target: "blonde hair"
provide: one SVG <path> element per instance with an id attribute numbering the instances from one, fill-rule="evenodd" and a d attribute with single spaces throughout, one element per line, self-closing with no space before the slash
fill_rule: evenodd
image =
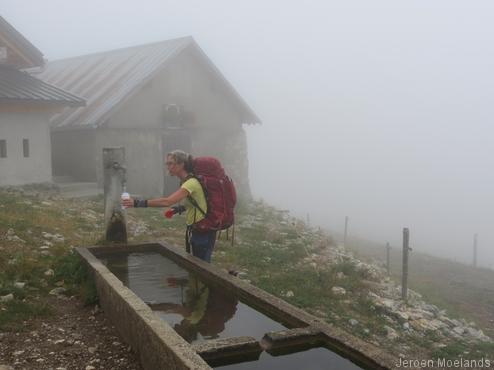
<path id="1" fill-rule="evenodd" d="M 192 155 L 181 150 L 174 150 L 174 151 L 167 153 L 167 157 L 171 157 L 176 163 L 180 164 L 184 164 L 184 168 L 187 172 L 191 173 L 193 168 L 192 164 L 193 162 L 193 157 Z"/>

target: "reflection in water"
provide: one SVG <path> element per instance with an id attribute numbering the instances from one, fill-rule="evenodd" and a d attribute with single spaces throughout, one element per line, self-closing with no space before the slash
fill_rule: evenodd
<path id="1" fill-rule="evenodd" d="M 215 369 L 226 370 L 270 370 L 274 369 L 293 370 L 328 370 L 332 369 L 339 370 L 351 370 L 362 369 L 350 361 L 323 347 L 314 348 L 304 351 L 297 352 L 280 356 L 272 356 L 266 352 L 262 353 L 258 361 L 252 361 L 226 365 L 224 366 L 216 366 L 212 364 Z"/>
<path id="2" fill-rule="evenodd" d="M 130 289 L 148 304 L 162 319 L 166 321 L 186 340 L 191 343 L 209 339 L 242 336 L 252 336 L 260 339 L 266 332 L 286 329 L 285 327 L 237 300 L 234 296 L 223 291 L 206 285 L 195 276 L 191 274 L 160 254 L 154 252 L 112 255 L 103 260 L 109 269 Z"/>
<path id="3" fill-rule="evenodd" d="M 213 339 L 218 338 L 225 329 L 225 325 L 234 315 L 237 308 L 238 300 L 221 292 L 217 289 L 212 289 L 200 281 L 195 275 L 191 275 L 188 281 L 185 290 L 185 302 L 182 304 L 166 303 L 158 304 L 150 304 L 151 308 L 156 311 L 160 311 L 159 315 L 167 321 L 175 321 L 174 318 L 182 317 L 181 322 L 173 324 L 173 328 L 185 339 L 189 342 L 193 342 L 199 339 Z"/>

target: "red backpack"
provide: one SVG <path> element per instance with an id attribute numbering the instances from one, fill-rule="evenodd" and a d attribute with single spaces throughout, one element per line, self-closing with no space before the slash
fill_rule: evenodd
<path id="1" fill-rule="evenodd" d="M 234 221 L 234 210 L 236 203 L 236 191 L 232 180 L 226 174 L 219 160 L 213 157 L 198 157 L 193 160 L 193 177 L 197 178 L 203 189 L 206 198 L 207 206 L 207 212 L 201 209 L 192 197 L 188 197 L 191 203 L 206 217 L 193 225 L 193 229 L 204 231 L 217 230 L 217 231 L 226 229 L 233 225 Z"/>

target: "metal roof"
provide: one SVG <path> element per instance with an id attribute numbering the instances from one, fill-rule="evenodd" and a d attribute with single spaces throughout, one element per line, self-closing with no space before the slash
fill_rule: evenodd
<path id="1" fill-rule="evenodd" d="M 84 98 L 87 103 L 86 107 L 75 108 L 66 108 L 52 117 L 51 121 L 53 129 L 92 128 L 97 127 L 104 123 L 110 116 L 117 109 L 152 78 L 175 56 L 189 46 L 200 49 L 191 37 L 185 37 L 151 44 L 143 45 L 49 62 L 45 66 L 41 71 L 31 70 L 32 74 L 46 82 L 67 90 Z M 246 123 L 256 123 L 260 121 L 257 117 L 217 70 L 215 71 L 233 94 L 244 116 L 250 118 Z M 205 62 L 212 64 L 204 54 Z"/>
<path id="2" fill-rule="evenodd" d="M 84 100 L 74 95 L 56 87 L 50 85 L 32 76 L 25 72 L 20 71 L 14 68 L 6 66 L 0 66 L 0 102 L 4 103 L 17 102 L 56 103 L 71 106 L 82 106 L 86 103 Z"/>
<path id="3" fill-rule="evenodd" d="M 30 42 L 19 32 L 2 17 L 0 15 L 0 35 L 6 38 L 7 41 L 12 44 L 17 48 L 18 48 L 18 52 L 22 53 L 24 58 L 28 58 L 26 59 L 24 64 L 17 66 L 23 68 L 38 66 L 40 66 L 44 64 L 43 54 Z"/>

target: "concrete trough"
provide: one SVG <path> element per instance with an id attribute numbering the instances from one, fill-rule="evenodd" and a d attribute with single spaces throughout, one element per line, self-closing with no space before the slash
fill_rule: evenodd
<path id="1" fill-rule="evenodd" d="M 212 369 L 205 361 L 213 363 L 222 358 L 254 358 L 265 349 L 280 352 L 302 346 L 322 346 L 350 360 L 364 369 L 388 369 L 394 367 L 395 359 L 380 349 L 328 324 L 323 321 L 252 285 L 186 253 L 183 249 L 160 242 L 152 243 L 103 246 L 81 247 L 76 249 L 79 254 L 88 264 L 93 273 L 101 305 L 108 316 L 124 340 L 137 352 L 144 369 Z M 191 345 L 179 335 L 133 292 L 124 285 L 99 259 L 114 254 L 131 252 L 157 252 L 186 270 L 194 273 L 210 286 L 216 287 L 235 296 L 242 302 L 290 329 L 282 331 L 267 333 L 260 343 L 254 338 L 242 336 L 209 341 Z"/>

